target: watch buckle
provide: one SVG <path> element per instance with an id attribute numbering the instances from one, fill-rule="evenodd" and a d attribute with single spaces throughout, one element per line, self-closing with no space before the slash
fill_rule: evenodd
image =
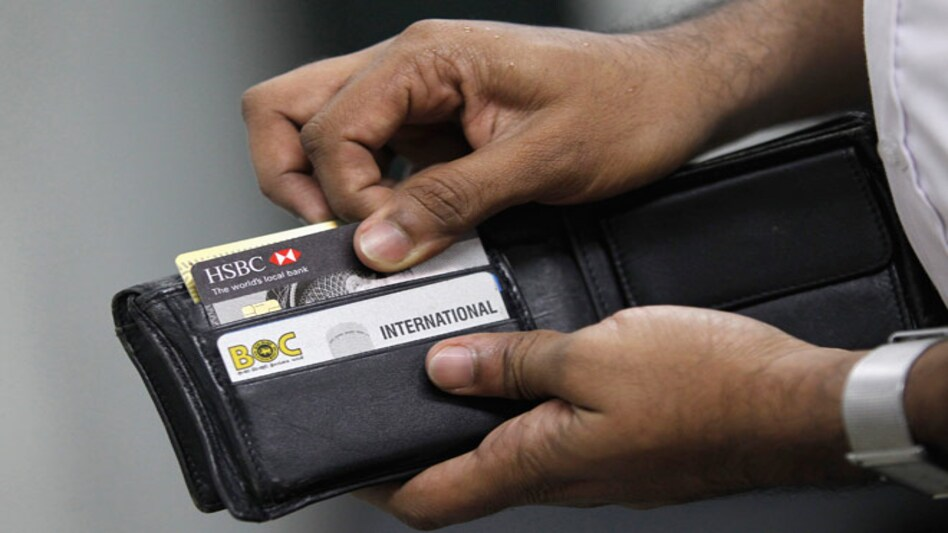
<path id="1" fill-rule="evenodd" d="M 888 339 L 888 343 L 895 343 L 943 337 L 948 337 L 948 327 L 943 327 L 941 328 L 934 328 L 915 330 L 898 331 L 891 334 Z"/>

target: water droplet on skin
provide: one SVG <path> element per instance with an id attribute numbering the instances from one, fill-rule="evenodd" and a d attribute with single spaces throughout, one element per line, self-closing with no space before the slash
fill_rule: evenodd
<path id="1" fill-rule="evenodd" d="M 494 37 L 494 39 L 499 39 L 500 37 L 500 35 L 499 34 L 495 34 Z"/>
<path id="2" fill-rule="evenodd" d="M 491 29 L 491 27 L 485 27 L 485 29 L 484 27 L 485 31 L 490 31 Z"/>
<path id="3" fill-rule="evenodd" d="M 582 42 L 582 46 L 585 47 L 589 47 L 590 45 L 590 43 L 588 42 Z"/>
<path id="4" fill-rule="evenodd" d="M 510 62 L 507 64 L 508 68 L 513 68 L 515 66 L 514 62 Z"/>
<path id="5" fill-rule="evenodd" d="M 464 26 L 463 29 L 464 32 L 472 32 L 472 28 L 469 26 Z"/>

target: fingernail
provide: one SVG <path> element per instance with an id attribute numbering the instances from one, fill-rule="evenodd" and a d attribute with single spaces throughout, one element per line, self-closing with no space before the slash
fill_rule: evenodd
<path id="1" fill-rule="evenodd" d="M 472 352 L 467 348 L 456 346 L 449 346 L 438 351 L 430 360 L 427 367 L 427 371 L 430 378 L 440 389 L 450 390 L 465 388 L 474 384 L 474 357 Z"/>
<path id="2" fill-rule="evenodd" d="M 395 264 L 401 262 L 412 251 L 413 243 L 403 229 L 391 222 L 383 220 L 373 224 L 369 229 L 362 234 L 359 240 L 359 245 L 363 254 L 370 259 L 377 262 Z"/>

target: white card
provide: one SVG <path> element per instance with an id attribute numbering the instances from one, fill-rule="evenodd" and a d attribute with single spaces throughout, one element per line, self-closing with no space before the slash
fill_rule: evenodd
<path id="1" fill-rule="evenodd" d="M 235 382 L 295 370 L 333 359 L 396 346 L 509 319 L 497 278 L 488 271 L 472 274 L 296 316 L 252 326 L 223 334 L 216 343 L 231 381 Z"/>

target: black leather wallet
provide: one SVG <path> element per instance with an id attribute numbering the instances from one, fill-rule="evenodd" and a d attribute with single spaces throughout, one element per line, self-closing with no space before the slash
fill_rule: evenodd
<path id="1" fill-rule="evenodd" d="M 873 124 L 865 115 L 850 114 L 784 138 L 686 168 L 653 186 L 597 204 L 575 207 L 524 206 L 500 214 L 478 228 L 491 262 L 486 268 L 500 279 L 511 319 L 476 330 L 507 331 L 542 327 L 570 332 L 626 307 L 657 304 L 691 305 L 734 311 L 768 322 L 810 342 L 845 348 L 871 347 L 884 341 L 890 331 L 944 324 L 948 314 L 905 240 L 889 197 L 882 167 L 876 155 Z M 273 519 L 313 502 L 375 483 L 404 478 L 431 464 L 471 449 L 495 426 L 529 406 L 506 400 L 451 397 L 435 389 L 424 375 L 423 360 L 437 338 L 340 359 L 276 375 L 234 383 L 229 380 L 214 342 L 222 333 L 247 326 L 243 323 L 213 328 L 202 306 L 194 304 L 177 276 L 125 289 L 114 298 L 113 309 L 118 335 L 145 382 L 166 427 L 197 508 L 207 512 L 226 508 L 239 519 L 258 521 Z M 252 319 L 253 324 L 314 310 L 305 306 Z M 322 309 L 349 302 L 343 299 L 317 304 Z"/>

